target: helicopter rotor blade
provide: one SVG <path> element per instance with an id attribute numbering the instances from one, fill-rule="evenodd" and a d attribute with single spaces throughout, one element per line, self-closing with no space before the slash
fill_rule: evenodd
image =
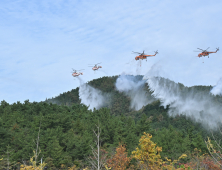
<path id="1" fill-rule="evenodd" d="M 202 51 L 205 51 L 203 49 L 197 48 L 198 49 Z"/>
<path id="2" fill-rule="evenodd" d="M 211 47 L 209 47 L 204 51 L 206 51 Z"/>
<path id="3" fill-rule="evenodd" d="M 142 54 L 142 53 L 132 51 L 133 53 Z"/>

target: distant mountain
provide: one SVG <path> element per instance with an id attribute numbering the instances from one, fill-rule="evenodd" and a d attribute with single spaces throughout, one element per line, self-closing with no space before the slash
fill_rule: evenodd
<path id="1" fill-rule="evenodd" d="M 111 113 L 115 115 L 118 115 L 122 113 L 127 113 L 135 111 L 133 110 L 135 109 L 130 109 L 130 97 L 123 92 L 118 91 L 115 86 L 116 81 L 119 76 L 114 76 L 110 77 L 104 77 L 96 79 L 93 80 L 87 83 L 86 84 L 100 91 L 103 95 L 105 94 L 109 94 L 108 98 L 109 102 L 104 107 L 110 108 L 111 109 Z M 73 89 L 67 92 L 65 92 L 55 97 L 49 98 L 43 102 L 61 105 L 65 105 L 70 106 L 75 103 L 76 104 L 80 104 L 81 100 L 79 94 L 79 87 L 75 88 L 77 89 Z M 216 102 L 222 103 L 222 97 L 218 96 L 212 97 L 212 95 L 210 95 L 210 91 L 212 88 L 212 86 L 197 86 L 187 87 L 180 83 L 176 83 L 167 79 L 163 78 L 160 79 L 169 81 L 168 82 L 168 84 L 172 84 L 177 85 L 178 89 L 180 90 L 182 95 L 185 96 L 190 92 L 198 94 L 204 94 L 208 96 L 211 96 L 212 100 Z M 152 94 L 152 93 L 147 83 L 144 83 L 144 86 L 141 86 L 146 94 L 149 98 Z M 129 75 L 134 78 L 133 81 L 142 81 L 143 77 L 142 75 L 135 76 Z"/>
<path id="2" fill-rule="evenodd" d="M 86 84 L 102 92 L 103 95 L 108 93 L 108 98 L 107 96 L 106 101 L 108 103 L 103 106 L 111 109 L 111 113 L 115 115 L 118 115 L 132 112 L 133 110 L 134 109 L 130 109 L 130 98 L 122 92 L 120 92 L 116 89 L 115 84 L 118 77 L 119 76 L 114 76 L 110 77 L 104 77 L 93 80 Z M 55 97 L 46 99 L 44 102 L 49 103 L 61 105 L 65 105 L 70 106 L 75 103 L 76 104 L 80 104 L 81 100 L 79 94 L 79 87 L 75 88 L 77 89 L 72 89 L 71 91 L 65 92 Z M 142 80 L 143 76 L 139 75 L 140 76 L 131 76 L 135 78 L 135 80 L 140 81 Z M 151 95 L 151 94 L 148 89 L 147 85 L 144 89 L 145 90 Z"/>

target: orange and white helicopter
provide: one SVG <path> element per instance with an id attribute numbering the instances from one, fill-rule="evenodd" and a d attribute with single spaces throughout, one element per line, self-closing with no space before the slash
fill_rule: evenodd
<path id="1" fill-rule="evenodd" d="M 138 55 L 140 56 L 136 56 L 135 59 L 136 60 L 142 59 L 140 60 L 146 59 L 147 61 L 147 57 L 151 57 L 156 55 L 157 53 L 158 55 L 158 50 L 153 52 L 155 52 L 155 54 L 153 55 L 148 55 L 144 53 L 144 50 L 143 53 L 135 52 L 131 51 L 134 53 L 140 54 Z"/>
<path id="2" fill-rule="evenodd" d="M 71 72 L 73 77 L 76 77 L 80 75 L 83 75 L 83 73 L 82 72 L 77 72 L 77 71 L 81 71 L 81 70 L 74 70 L 74 69 L 72 69 L 73 70 L 73 72 Z M 83 70 L 83 69 L 82 70 Z"/>
<path id="3" fill-rule="evenodd" d="M 205 57 L 205 56 L 208 56 L 209 59 L 209 54 L 211 54 L 211 53 L 217 53 L 217 51 L 219 51 L 219 47 L 218 48 L 216 48 L 216 51 L 212 52 L 207 51 L 210 47 L 207 48 L 206 50 L 203 50 L 204 49 L 196 48 L 198 49 L 201 50 L 201 51 L 195 51 L 195 52 L 201 52 L 201 53 L 198 54 L 198 56 L 196 56 L 200 58 L 200 57 Z M 202 52 L 201 52 L 202 51 Z"/>
<path id="4" fill-rule="evenodd" d="M 97 65 L 102 63 L 98 63 L 93 66 L 89 66 L 89 67 L 93 67 L 92 70 L 95 71 L 99 69 L 100 68 L 102 68 L 102 66 L 99 66 Z"/>

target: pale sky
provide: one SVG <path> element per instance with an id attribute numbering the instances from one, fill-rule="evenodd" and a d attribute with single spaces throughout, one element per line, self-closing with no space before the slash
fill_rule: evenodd
<path id="1" fill-rule="evenodd" d="M 130 74 L 146 74 L 155 63 L 158 66 L 160 71 L 165 77 L 188 86 L 197 85 L 215 85 L 222 76 L 222 50 L 215 54 L 211 54 L 209 59 L 205 58 L 202 64 L 202 58 L 197 58 L 198 52 L 193 52 L 200 48 L 205 49 L 210 47 L 209 51 L 214 51 L 218 47 L 222 47 L 222 1 L 218 0 L 211 1 L 201 0 L 188 0 L 184 1 L 162 0 L 114 0 L 110 1 L 102 0 L 26 0 L 0 0 L 0 50 L 0 101 L 4 100 L 10 103 L 27 100 L 40 102 L 48 98 L 57 96 L 61 93 L 69 91 L 79 86 L 79 81 L 71 76 L 72 67 L 77 70 L 84 69 L 81 78 L 86 82 L 100 77 L 118 75 L 123 73 Z M 144 49 L 147 54 L 153 54 L 155 50 L 159 50 L 159 54 L 142 62 L 142 67 L 138 66 L 138 61 L 135 61 L 135 56 L 132 51 L 142 52 Z M 101 71 L 94 73 L 88 65 L 101 62 L 102 67 Z"/>

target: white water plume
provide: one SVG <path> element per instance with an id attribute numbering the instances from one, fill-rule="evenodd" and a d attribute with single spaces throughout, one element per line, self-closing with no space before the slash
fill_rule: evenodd
<path id="1" fill-rule="evenodd" d="M 118 77 L 118 78 L 115 85 L 117 90 L 121 92 L 122 92 L 129 97 L 130 97 L 131 101 L 130 107 L 133 109 L 138 110 L 142 108 L 144 106 L 154 101 L 154 100 L 150 94 L 144 89 L 145 87 L 146 82 L 143 80 L 139 79 L 139 77 L 132 76 L 128 75 L 122 75 Z"/>
<path id="2" fill-rule="evenodd" d="M 99 109 L 105 105 L 105 102 L 107 98 L 107 95 L 105 94 L 103 94 L 103 92 L 99 90 L 94 88 L 87 84 L 83 82 L 81 78 L 78 77 L 79 81 L 80 81 L 79 94 L 79 98 L 81 99 L 81 103 L 87 106 L 89 106 L 88 110 L 93 110 L 95 107 L 95 109 Z"/>
<path id="3" fill-rule="evenodd" d="M 216 95 L 222 95 L 222 78 L 220 78 L 216 85 L 216 87 L 215 85 L 211 91 L 210 90 L 211 94 Z"/>
<path id="4" fill-rule="evenodd" d="M 132 60 L 127 63 L 125 63 L 126 67 L 122 73 L 122 74 L 131 75 L 141 75 L 141 69 L 142 71 L 141 66 L 141 62 L 143 61 L 139 60 L 139 61 L 134 59 Z"/>
<path id="5" fill-rule="evenodd" d="M 190 117 L 194 120 L 200 122 L 204 125 L 207 125 L 214 128 L 216 127 L 218 122 L 222 120 L 222 115 L 221 113 L 222 109 L 221 104 L 215 101 L 212 95 L 207 91 L 201 91 L 200 88 L 201 86 L 186 87 L 180 83 L 176 83 L 168 79 L 156 76 L 160 74 L 155 72 L 155 69 L 151 69 L 143 78 L 146 79 L 150 89 L 153 91 L 152 95 L 161 101 L 161 105 L 165 107 L 169 106 L 168 112 L 170 116 L 173 116 L 182 114 Z"/>
<path id="6" fill-rule="evenodd" d="M 142 62 L 140 59 L 139 61 L 137 61 L 136 74 L 139 75 L 140 75 L 141 70 L 141 66 Z"/>

